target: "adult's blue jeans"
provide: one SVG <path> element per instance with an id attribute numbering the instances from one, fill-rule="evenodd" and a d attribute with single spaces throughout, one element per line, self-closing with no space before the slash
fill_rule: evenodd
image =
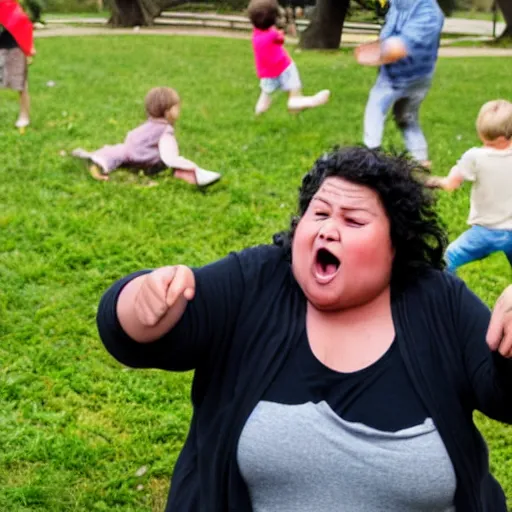
<path id="1" fill-rule="evenodd" d="M 403 135 L 406 147 L 413 158 L 419 162 L 428 161 L 428 145 L 419 123 L 419 113 L 420 107 L 431 86 L 432 76 L 423 77 L 405 86 L 397 86 L 391 83 L 386 76 L 380 73 L 376 82 L 369 95 L 364 118 L 364 144 L 369 148 L 377 148 L 381 146 L 385 122 L 389 110 L 393 107 L 393 115 L 397 124 Z"/>

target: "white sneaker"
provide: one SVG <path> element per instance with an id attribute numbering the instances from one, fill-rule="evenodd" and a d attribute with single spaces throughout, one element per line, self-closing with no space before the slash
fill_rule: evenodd
<path id="1" fill-rule="evenodd" d="M 328 90 L 321 90 L 321 91 L 315 94 L 312 98 L 312 106 L 314 107 L 322 105 L 327 103 L 330 97 L 330 91 Z"/>
<path id="2" fill-rule="evenodd" d="M 27 118 L 20 118 L 16 121 L 15 126 L 15 127 L 19 129 L 27 127 L 30 124 L 30 120 Z"/>
<path id="3" fill-rule="evenodd" d="M 206 170 L 198 167 L 195 171 L 197 186 L 201 188 L 206 187 L 215 183 L 221 178 L 221 174 L 211 171 Z"/>

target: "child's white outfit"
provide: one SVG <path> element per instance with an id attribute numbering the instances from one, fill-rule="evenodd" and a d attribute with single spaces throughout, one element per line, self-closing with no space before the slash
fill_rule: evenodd
<path id="1" fill-rule="evenodd" d="M 303 87 L 301 81 L 297 67 L 294 62 L 291 62 L 286 69 L 275 78 L 260 78 L 260 84 L 261 90 L 267 94 L 271 94 L 277 90 L 290 91 L 295 90 L 299 90 Z"/>
<path id="2" fill-rule="evenodd" d="M 470 209 L 468 223 L 472 227 L 449 245 L 445 257 L 449 270 L 453 272 L 459 267 L 467 263 L 484 258 L 495 252 L 504 252 L 512 266 L 512 147 L 504 150 L 500 150 L 488 147 L 471 148 L 464 154 L 457 164 L 457 169 L 465 179 L 472 182 Z"/>

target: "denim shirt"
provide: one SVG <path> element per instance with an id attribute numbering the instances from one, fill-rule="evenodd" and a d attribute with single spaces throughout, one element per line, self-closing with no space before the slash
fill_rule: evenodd
<path id="1" fill-rule="evenodd" d="M 444 21 L 444 16 L 436 0 L 392 0 L 380 36 L 381 41 L 392 36 L 398 36 L 405 44 L 408 56 L 398 61 L 381 67 L 381 73 L 395 86 L 401 87 L 406 86 L 417 80 L 432 75 L 437 59 L 441 33 Z"/>

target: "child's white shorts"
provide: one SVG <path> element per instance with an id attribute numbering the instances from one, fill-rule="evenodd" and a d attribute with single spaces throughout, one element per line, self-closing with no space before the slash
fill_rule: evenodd
<path id="1" fill-rule="evenodd" d="M 292 62 L 280 75 L 274 78 L 262 78 L 260 81 L 260 86 L 262 91 L 267 94 L 271 94 L 278 89 L 285 91 L 289 91 L 301 89 L 302 86 L 298 70 L 294 62 Z"/>

